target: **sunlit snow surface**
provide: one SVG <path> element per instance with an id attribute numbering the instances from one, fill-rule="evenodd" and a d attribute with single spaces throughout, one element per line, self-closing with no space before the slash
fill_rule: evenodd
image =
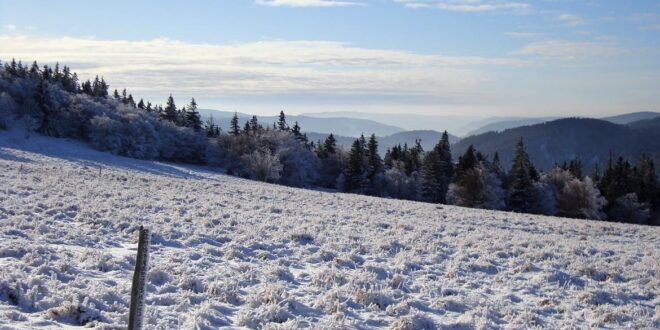
<path id="1" fill-rule="evenodd" d="M 108 328 L 127 326 L 129 296 L 139 225 L 147 225 L 154 231 L 145 322 L 152 328 L 216 328 L 222 326 L 261 328 L 394 328 L 398 329 L 477 328 L 660 327 L 660 228 L 497 212 L 297 189 L 238 179 L 197 167 L 133 160 L 94 151 L 79 143 L 31 135 L 27 140 L 24 132 L 0 132 L 0 328 L 47 328 L 85 324 Z"/>

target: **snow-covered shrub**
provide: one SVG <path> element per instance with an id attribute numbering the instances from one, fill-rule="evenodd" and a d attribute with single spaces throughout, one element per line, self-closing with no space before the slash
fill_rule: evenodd
<path id="1" fill-rule="evenodd" d="M 10 119 L 14 116 L 17 111 L 17 107 L 16 103 L 10 95 L 5 92 L 0 92 L 0 129 L 6 129 L 9 123 Z"/>
<path id="2" fill-rule="evenodd" d="M 249 178 L 256 180 L 268 182 L 277 182 L 280 178 L 283 167 L 278 156 L 274 155 L 268 150 L 256 150 L 251 153 L 241 156 L 241 160 L 243 165 L 243 170 Z"/>
<path id="3" fill-rule="evenodd" d="M 589 177 L 585 177 L 583 180 L 573 179 L 566 183 L 560 193 L 558 199 L 557 215 L 569 217 L 592 219 L 600 220 L 604 219 L 605 215 L 602 211 L 603 206 L 607 203 L 606 199 L 600 195 L 600 191 L 596 188 L 592 181 Z"/>
<path id="4" fill-rule="evenodd" d="M 649 206 L 645 203 L 639 203 L 636 193 L 629 193 L 617 199 L 608 213 L 608 220 L 613 221 L 618 221 L 630 223 L 644 224 L 648 223 L 650 213 Z"/>
<path id="5" fill-rule="evenodd" d="M 418 172 L 414 172 L 409 175 L 406 175 L 404 164 L 398 161 L 393 164 L 392 168 L 387 169 L 384 174 L 385 196 L 402 199 L 418 200 L 421 195 L 422 182 L 420 174 Z"/>

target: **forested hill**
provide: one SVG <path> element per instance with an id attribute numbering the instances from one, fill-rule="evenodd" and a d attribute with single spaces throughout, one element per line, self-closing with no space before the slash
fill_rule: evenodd
<path id="1" fill-rule="evenodd" d="M 558 164 L 575 159 L 580 159 L 587 170 L 599 163 L 601 170 L 611 150 L 614 156 L 621 156 L 631 159 L 636 159 L 643 153 L 648 154 L 657 160 L 660 156 L 660 119 L 643 120 L 626 125 L 615 124 L 604 120 L 581 118 L 566 118 L 538 124 L 514 128 L 499 132 L 490 132 L 468 137 L 453 145 L 453 151 L 459 154 L 472 144 L 477 149 L 486 154 L 493 155 L 498 151 L 503 167 L 509 167 L 514 153 L 515 144 L 522 136 L 532 162 L 542 169 L 549 169 Z"/>
<path id="2" fill-rule="evenodd" d="M 421 141 L 422 148 L 427 151 L 432 149 L 441 139 L 443 133 L 431 130 L 412 130 L 384 136 L 376 136 L 379 144 L 379 151 L 381 155 L 385 155 L 386 151 L 397 145 L 402 145 L 406 144 L 411 147 L 415 145 L 417 139 Z M 347 151 L 355 140 L 354 137 L 335 135 L 334 136 L 337 140 L 337 144 L 347 149 Z M 307 132 L 307 135 L 310 141 L 323 141 L 327 138 L 328 134 L 312 132 Z M 450 143 L 455 143 L 460 139 L 454 135 L 448 134 Z"/>

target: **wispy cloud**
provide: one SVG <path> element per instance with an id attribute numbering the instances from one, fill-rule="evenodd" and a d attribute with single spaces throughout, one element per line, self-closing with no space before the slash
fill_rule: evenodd
<path id="1" fill-rule="evenodd" d="M 566 13 L 558 15 L 555 20 L 562 23 L 563 24 L 571 26 L 575 26 L 584 25 L 586 22 L 583 18 L 576 15 Z"/>
<path id="2" fill-rule="evenodd" d="M 12 32 L 16 30 L 17 28 L 17 26 L 13 24 L 6 24 L 8 25 L 4 25 L 4 28 L 8 31 Z"/>
<path id="3" fill-rule="evenodd" d="M 463 98 L 480 94 L 479 84 L 487 78 L 483 66 L 520 66 L 528 63 L 524 60 L 509 58 L 453 57 L 435 55 L 425 55 L 402 51 L 361 48 L 337 42 L 317 41 L 267 41 L 224 45 L 194 44 L 164 39 L 141 41 L 115 41 L 75 38 L 44 38 L 0 36 L 0 58 L 53 63 L 57 61 L 69 65 L 84 78 L 98 74 L 106 77 L 116 88 L 129 87 L 134 93 L 171 92 L 218 97 L 249 95 L 281 95 L 297 93 L 335 95 L 392 95 L 422 97 Z"/>
<path id="4" fill-rule="evenodd" d="M 541 33 L 529 32 L 506 32 L 505 35 L 514 38 L 532 38 L 537 37 L 542 35 Z"/>
<path id="5" fill-rule="evenodd" d="M 457 12 L 510 12 L 521 13 L 530 11 L 532 7 L 530 4 L 522 2 L 501 1 L 493 0 L 394 0 L 395 2 L 400 3 L 409 8 L 423 8 L 434 9 Z"/>
<path id="6" fill-rule="evenodd" d="M 639 28 L 640 30 L 651 31 L 660 31 L 660 24 L 651 24 L 653 25 L 648 25 L 642 26 Z"/>
<path id="7" fill-rule="evenodd" d="M 276 7 L 342 7 L 349 6 L 364 5 L 363 3 L 359 2 L 346 1 L 330 0 L 256 0 L 255 3 L 261 5 Z"/>
<path id="8" fill-rule="evenodd" d="M 626 54 L 628 51 L 617 46 L 616 44 L 604 42 L 603 43 L 586 41 L 582 42 L 562 40 L 546 40 L 548 41 L 535 42 L 528 44 L 519 50 L 512 53 L 512 54 L 536 57 L 544 59 L 562 60 L 566 61 L 579 60 L 584 60 L 607 57 L 612 57 Z"/>

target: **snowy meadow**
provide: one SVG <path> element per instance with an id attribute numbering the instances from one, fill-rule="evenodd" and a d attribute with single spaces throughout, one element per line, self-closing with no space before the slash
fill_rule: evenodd
<path id="1" fill-rule="evenodd" d="M 235 178 L 205 168 L 123 158 L 92 150 L 81 143 L 14 132 L 0 132 L 0 328 L 54 328 L 81 325 L 108 329 L 126 327 L 139 225 L 149 226 L 153 232 L 145 323 L 155 329 L 214 329 L 222 326 L 256 328 L 364 329 L 369 328 L 417 329 L 578 328 L 660 328 L 660 227 L 655 227 L 529 215 L 298 189 Z"/>

